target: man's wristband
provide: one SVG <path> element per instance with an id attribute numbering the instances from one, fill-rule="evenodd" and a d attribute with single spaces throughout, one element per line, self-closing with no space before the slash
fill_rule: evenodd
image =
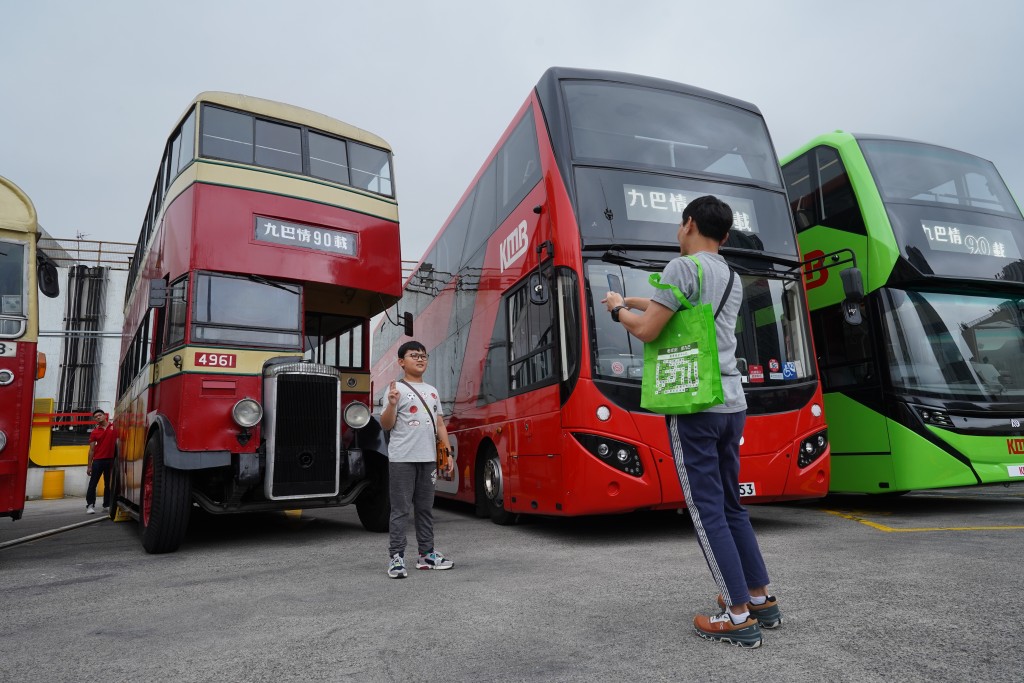
<path id="1" fill-rule="evenodd" d="M 619 305 L 612 308 L 610 312 L 612 319 L 616 322 L 620 322 L 619 315 L 619 311 L 629 307 L 623 305 Z"/>

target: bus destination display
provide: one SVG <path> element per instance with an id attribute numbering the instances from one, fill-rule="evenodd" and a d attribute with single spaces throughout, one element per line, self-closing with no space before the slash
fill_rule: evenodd
<path id="1" fill-rule="evenodd" d="M 684 207 L 700 194 L 672 189 L 629 184 L 623 184 L 628 220 L 670 223 L 679 223 Z M 733 230 L 751 234 L 759 232 L 754 211 L 754 204 L 751 200 L 718 194 L 718 197 L 733 209 Z"/>
<path id="2" fill-rule="evenodd" d="M 357 256 L 357 237 L 355 233 L 285 221 L 255 215 L 254 235 L 257 241 L 304 248 L 324 252 L 348 256 Z"/>
<path id="3" fill-rule="evenodd" d="M 921 226 L 930 249 L 973 255 L 992 256 L 1003 258 L 1019 259 L 1021 255 L 1012 233 L 1004 229 L 947 222 L 937 223 L 921 221 Z"/>

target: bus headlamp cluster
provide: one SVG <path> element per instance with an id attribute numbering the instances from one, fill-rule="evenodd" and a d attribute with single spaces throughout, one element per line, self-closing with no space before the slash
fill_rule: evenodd
<path id="1" fill-rule="evenodd" d="M 10 370 L 5 368 L 5 369 L 0 370 L 0 386 L 5 386 L 9 385 L 14 382 L 15 377 L 14 373 Z"/>
<path id="2" fill-rule="evenodd" d="M 806 468 L 823 455 L 828 447 L 827 430 L 824 430 L 812 435 L 801 442 L 798 455 L 797 463 L 799 468 Z"/>
<path id="3" fill-rule="evenodd" d="M 263 409 L 259 402 L 251 398 L 243 398 L 236 403 L 232 409 L 232 417 L 239 426 L 245 428 L 251 428 L 258 424 L 262 418 L 263 414 Z"/>
<path id="4" fill-rule="evenodd" d="M 588 452 L 597 457 L 603 462 L 627 474 L 637 477 L 643 476 L 643 468 L 637 449 L 630 444 L 606 437 L 592 434 L 574 432 L 573 436 Z"/>
<path id="5" fill-rule="evenodd" d="M 954 426 L 946 411 L 920 406 L 914 406 L 917 412 L 924 423 L 927 424 L 950 429 Z"/>
<path id="6" fill-rule="evenodd" d="M 367 405 L 359 401 L 353 401 L 344 408 L 343 418 L 346 424 L 353 429 L 359 429 L 365 426 L 370 422 L 371 412 Z"/>
<path id="7" fill-rule="evenodd" d="M 4 431 L 0 430 L 0 453 L 4 450 L 7 444 L 7 436 Z"/>

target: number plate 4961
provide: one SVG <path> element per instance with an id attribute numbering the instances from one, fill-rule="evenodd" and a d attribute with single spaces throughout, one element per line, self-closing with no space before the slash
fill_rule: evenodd
<path id="1" fill-rule="evenodd" d="M 195 365 L 201 367 L 236 368 L 237 356 L 234 354 L 199 353 L 198 351 L 195 355 Z"/>

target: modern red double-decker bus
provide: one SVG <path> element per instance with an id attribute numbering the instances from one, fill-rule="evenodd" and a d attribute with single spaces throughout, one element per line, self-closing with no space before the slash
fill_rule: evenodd
<path id="1" fill-rule="evenodd" d="M 36 250 L 40 234 L 34 205 L 23 191 L 7 179 L 0 177 L 0 515 L 20 519 L 24 510 L 33 406 L 34 382 L 45 374 L 45 357 L 37 351 L 39 317 L 37 287 L 50 297 L 56 296 L 58 284 L 55 266 Z"/>
<path id="2" fill-rule="evenodd" d="M 680 252 L 675 236 L 685 203 L 701 194 L 716 194 L 734 209 L 734 229 L 722 252 L 742 279 L 744 299 L 737 327 L 738 355 L 749 408 L 741 455 L 741 493 L 750 503 L 824 496 L 829 484 L 829 451 L 796 240 L 776 155 L 760 111 L 752 104 L 677 83 L 618 73 L 552 67 L 532 91 L 407 282 L 398 310 L 415 315 L 416 336 L 432 357 L 426 379 L 440 390 L 458 463 L 454 481 L 437 480 L 439 494 L 472 503 L 498 523 L 513 522 L 518 514 L 575 515 L 684 507 L 685 502 L 671 457 L 664 417 L 640 409 L 643 347 L 608 316 L 599 302 L 610 289 L 631 296 L 652 296 L 647 277 Z M 379 400 L 386 382 L 398 376 L 396 349 L 407 338 L 402 328 L 385 320 L 375 334 L 373 371 Z"/>
<path id="3" fill-rule="evenodd" d="M 387 529 L 386 459 L 370 414 L 369 327 L 371 317 L 395 302 L 402 292 L 399 228 L 389 145 L 376 135 L 302 108 L 241 95 L 206 91 L 190 104 L 167 142 L 129 274 L 115 423 L 121 432 L 114 481 L 118 505 L 139 519 L 143 546 L 149 552 L 170 552 L 182 543 L 193 504 L 213 514 L 356 504 L 361 522 L 370 530 Z"/>

